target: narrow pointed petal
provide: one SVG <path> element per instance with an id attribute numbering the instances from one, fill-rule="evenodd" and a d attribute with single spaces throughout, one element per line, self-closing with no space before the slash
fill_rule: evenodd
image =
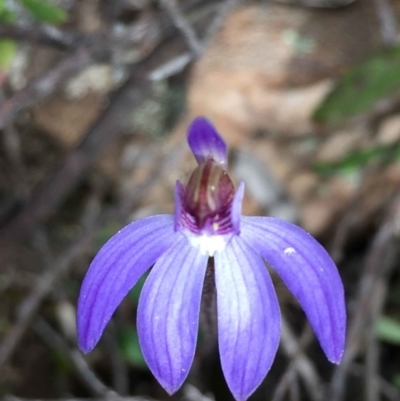
<path id="1" fill-rule="evenodd" d="M 237 401 L 245 401 L 260 384 L 266 375 L 274 359 L 279 344 L 280 332 L 280 313 L 278 303 L 271 279 L 263 261 L 246 242 L 239 237 L 234 237 L 223 252 L 215 253 L 215 276 L 217 292 L 218 324 L 219 348 L 222 367 L 226 381 L 232 393 Z"/>
<path id="2" fill-rule="evenodd" d="M 197 117 L 192 123 L 189 128 L 188 135 L 188 143 L 199 165 L 207 159 L 212 159 L 223 166 L 226 166 L 227 162 L 227 147 L 224 141 L 210 121 L 203 117 Z"/>
<path id="3" fill-rule="evenodd" d="M 261 255 L 277 272 L 303 308 L 314 330 L 327 357 L 331 362 L 339 363 L 343 354 L 345 342 L 345 336 L 346 316 L 343 285 L 336 267 L 330 256 L 325 250 L 312 236 L 296 225 L 279 219 L 267 217 L 243 217 L 241 224 L 241 237 Z"/>
<path id="4" fill-rule="evenodd" d="M 78 340 L 80 348 L 86 353 L 91 351 L 100 339 L 105 327 L 119 304 L 133 286 L 146 270 L 151 267 L 163 253 L 181 238 L 181 234 L 174 232 L 173 215 L 160 215 L 150 217 L 131 223 L 111 238 L 102 248 L 92 262 L 82 284 L 78 302 L 77 320 Z"/>
<path id="5" fill-rule="evenodd" d="M 142 290 L 138 308 L 137 326 L 140 343 L 144 357 L 150 369 L 159 382 L 170 395 L 179 389 L 189 372 L 194 356 L 198 330 L 199 314 L 201 297 L 208 256 L 201 255 L 198 249 L 192 247 L 186 238 L 183 238 L 166 252 L 157 262 L 150 273 Z"/>
<path id="6" fill-rule="evenodd" d="M 184 190 L 184 188 L 182 184 L 178 179 L 175 186 L 174 195 L 174 201 L 175 205 L 174 210 L 174 225 L 175 231 L 179 231 L 179 221 L 181 217 L 183 207 L 182 204 L 182 198 Z"/>
<path id="7" fill-rule="evenodd" d="M 240 234 L 240 225 L 242 208 L 242 204 L 244 195 L 244 191 L 245 187 L 244 181 L 241 181 L 234 196 L 232 203 L 231 210 L 231 220 L 233 229 L 236 234 Z"/>

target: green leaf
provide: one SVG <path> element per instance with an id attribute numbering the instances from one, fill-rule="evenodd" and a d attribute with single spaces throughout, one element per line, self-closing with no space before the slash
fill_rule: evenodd
<path id="1" fill-rule="evenodd" d="M 341 122 L 345 119 L 362 113 L 368 110 L 380 99 L 390 94 L 400 87 L 400 47 L 395 47 L 378 52 L 363 63 L 356 66 L 343 75 L 335 87 L 318 107 L 314 112 L 313 116 L 316 121 L 330 125 L 334 125 Z"/>
<path id="2" fill-rule="evenodd" d="M 381 146 L 377 146 L 375 147 L 358 150 L 350 153 L 340 160 L 335 162 L 322 162 L 314 164 L 314 170 L 320 174 L 325 175 L 337 174 L 338 173 L 344 174 L 351 173 L 360 168 L 364 166 L 381 155 L 385 148 Z"/>
<path id="3" fill-rule="evenodd" d="M 0 22 L 9 23 L 14 23 L 17 19 L 17 14 L 9 10 L 5 10 L 1 12 L 0 13 Z"/>
<path id="4" fill-rule="evenodd" d="M 15 22 L 16 18 L 17 17 L 15 13 L 9 10 L 6 5 L 6 1 L 4 0 L 0 0 L 0 22 L 11 23 Z"/>
<path id="5" fill-rule="evenodd" d="M 382 164 L 387 164 L 395 162 L 400 159 L 400 142 L 388 145 L 378 145 L 373 147 L 352 151 L 340 160 L 332 162 L 320 162 L 313 165 L 313 170 L 322 175 L 327 175 L 340 174 L 345 175 L 352 174 L 373 161 L 377 161 Z"/>
<path id="6" fill-rule="evenodd" d="M 392 379 L 392 382 L 396 388 L 400 390 L 400 374 L 395 374 Z"/>
<path id="7" fill-rule="evenodd" d="M 375 327 L 375 331 L 379 339 L 396 345 L 400 345 L 400 322 L 394 319 L 388 317 L 382 316 L 377 322 Z"/>
<path id="8" fill-rule="evenodd" d="M 134 366 L 140 368 L 147 368 L 147 365 L 143 357 L 139 343 L 138 335 L 136 330 L 134 326 L 126 325 L 121 331 L 119 335 L 119 345 L 123 355 L 126 360 L 130 362 Z"/>
<path id="9" fill-rule="evenodd" d="M 31 13 L 33 17 L 40 21 L 53 24 L 57 24 L 65 22 L 67 19 L 67 13 L 61 8 L 55 5 L 46 2 L 41 0 L 19 0 L 23 7 L 24 7 Z"/>
<path id="10" fill-rule="evenodd" d="M 16 43 L 12 40 L 4 39 L 0 39 L 0 72 L 3 73 L 7 73 L 10 67 L 15 54 L 16 47 Z"/>

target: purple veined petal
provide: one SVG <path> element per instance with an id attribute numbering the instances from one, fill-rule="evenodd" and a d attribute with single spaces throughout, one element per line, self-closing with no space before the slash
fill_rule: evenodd
<path id="1" fill-rule="evenodd" d="M 231 212 L 231 220 L 233 228 L 234 229 L 236 234 L 240 234 L 240 225 L 242 208 L 242 204 L 244 195 L 244 191 L 245 187 L 244 181 L 241 181 L 237 189 L 233 199 L 232 201 Z"/>
<path id="2" fill-rule="evenodd" d="M 343 355 L 345 343 L 345 336 L 346 316 L 343 285 L 336 266 L 327 252 L 312 236 L 298 226 L 279 219 L 268 217 L 243 217 L 241 223 L 241 237 L 261 255 L 277 272 L 299 302 L 307 316 L 328 359 L 334 363 L 339 363 Z"/>
<path id="3" fill-rule="evenodd" d="M 225 142 L 211 123 L 210 121 L 203 117 L 197 117 L 191 124 L 188 131 L 188 143 L 198 163 L 200 164 L 208 158 L 212 159 L 223 166 L 226 166 L 227 162 L 227 147 Z"/>
<path id="4" fill-rule="evenodd" d="M 80 348 L 86 353 L 91 351 L 100 339 L 105 327 L 119 304 L 133 286 L 146 270 L 151 267 L 161 255 L 183 236 L 179 233 L 174 232 L 173 215 L 159 215 L 142 219 L 129 224 L 110 239 L 102 248 L 93 260 L 85 277 L 81 288 L 78 302 L 77 321 L 78 340 Z"/>
<path id="5" fill-rule="evenodd" d="M 140 344 L 145 359 L 150 369 L 159 382 L 170 395 L 179 389 L 189 372 L 194 356 L 198 331 L 200 304 L 203 284 L 208 259 L 208 255 L 202 255 L 197 248 L 193 248 L 185 237 L 183 238 L 159 258 L 149 275 L 142 290 L 138 307 L 137 326 Z"/>
<path id="6" fill-rule="evenodd" d="M 182 197 L 184 190 L 183 184 L 178 180 L 177 181 L 175 186 L 174 195 L 174 206 L 175 204 L 174 211 L 174 225 L 175 231 L 179 231 L 179 220 L 181 216 L 182 210 Z"/>
<path id="7" fill-rule="evenodd" d="M 232 393 L 237 401 L 245 401 L 260 384 L 268 372 L 275 357 L 280 337 L 280 313 L 277 299 L 270 276 L 266 267 L 260 256 L 240 237 L 234 237 L 224 250 L 215 254 L 215 276 L 217 292 L 218 326 L 219 348 L 222 367 L 226 381 Z"/>

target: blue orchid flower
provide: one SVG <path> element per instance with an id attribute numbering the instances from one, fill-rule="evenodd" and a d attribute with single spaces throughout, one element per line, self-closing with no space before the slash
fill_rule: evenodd
<path id="1" fill-rule="evenodd" d="M 277 299 L 265 261 L 277 272 L 304 310 L 328 359 L 338 364 L 344 352 L 346 316 L 343 286 L 335 264 L 321 245 L 309 234 L 294 224 L 273 217 L 245 217 L 240 214 L 245 185 L 241 182 L 236 191 L 227 173 L 227 146 L 208 119 L 200 117 L 193 121 L 188 131 L 188 143 L 198 163 L 185 188 L 178 180 L 175 187 L 175 215 L 160 215 L 148 217 L 129 224 L 106 243 L 94 259 L 83 282 L 78 302 L 77 323 L 79 346 L 85 354 L 94 348 L 117 307 L 142 275 L 152 267 L 141 293 L 137 312 L 137 328 L 143 355 L 150 369 L 159 382 L 169 394 L 176 392 L 187 377 L 194 357 L 197 338 L 202 290 L 209 258 L 214 258 L 215 282 L 217 295 L 218 339 L 222 369 L 228 385 L 236 400 L 245 401 L 262 382 L 270 368 L 278 348 L 280 336 L 280 312 Z"/>

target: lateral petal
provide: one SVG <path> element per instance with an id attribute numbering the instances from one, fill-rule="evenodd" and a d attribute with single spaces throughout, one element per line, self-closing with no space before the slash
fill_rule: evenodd
<path id="1" fill-rule="evenodd" d="M 231 221 L 233 229 L 236 235 L 240 233 L 240 223 L 241 219 L 242 205 L 244 194 L 244 189 L 245 185 L 243 180 L 239 184 L 233 199 L 231 209 Z"/>
<path id="2" fill-rule="evenodd" d="M 208 256 L 202 255 L 197 248 L 193 248 L 185 237 L 178 242 L 159 258 L 149 275 L 142 290 L 138 307 L 137 325 L 138 333 L 143 355 L 150 369 L 159 382 L 170 395 L 179 389 L 189 372 L 194 356 L 198 330 L 200 303 Z"/>
<path id="3" fill-rule="evenodd" d="M 327 357 L 331 362 L 339 363 L 344 352 L 345 338 L 346 316 L 343 285 L 337 269 L 332 259 L 323 247 L 308 233 L 296 225 L 279 219 L 268 217 L 243 217 L 241 224 L 241 237 L 273 267 L 299 302 L 307 316 Z"/>
<path id="4" fill-rule="evenodd" d="M 191 124 L 188 131 L 188 143 L 198 163 L 200 164 L 207 159 L 210 158 L 225 167 L 227 163 L 227 147 L 225 142 L 211 123 L 210 121 L 203 117 L 197 117 Z"/>
<path id="5" fill-rule="evenodd" d="M 91 351 L 100 339 L 105 327 L 119 304 L 145 271 L 150 268 L 163 253 L 182 237 L 180 233 L 175 233 L 173 215 L 160 215 L 146 218 L 133 222 L 114 235 L 102 248 L 92 262 L 82 284 L 78 302 L 77 320 L 78 342 L 82 351 L 86 353 Z"/>
<path id="6" fill-rule="evenodd" d="M 280 313 L 277 299 L 270 276 L 264 263 L 259 255 L 239 237 L 234 237 L 224 250 L 215 254 L 215 276 L 217 292 L 218 324 L 219 348 L 222 367 L 226 381 L 232 393 L 237 401 L 245 401 L 261 383 L 269 370 L 274 359 L 279 344 L 280 334 Z"/>

